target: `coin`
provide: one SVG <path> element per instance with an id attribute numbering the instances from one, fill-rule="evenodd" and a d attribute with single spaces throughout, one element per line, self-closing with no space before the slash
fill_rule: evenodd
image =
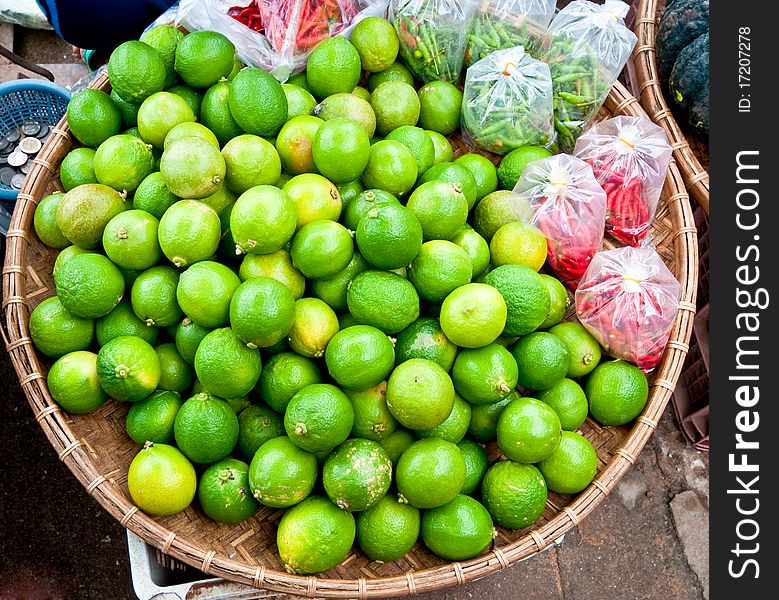
<path id="1" fill-rule="evenodd" d="M 22 173 L 27 174 L 29 171 L 31 167 L 31 162 L 33 161 L 29 161 L 22 165 L 19 169 Z"/>
<path id="2" fill-rule="evenodd" d="M 27 121 L 21 125 L 20 129 L 22 134 L 26 136 L 36 136 L 41 128 L 40 124 L 36 122 L 32 121 Z"/>
<path id="3" fill-rule="evenodd" d="M 41 124 L 40 129 L 36 136 L 38 139 L 43 140 L 49 135 L 50 131 L 50 127 L 46 124 Z"/>
<path id="4" fill-rule="evenodd" d="M 0 155 L 0 166 L 4 166 L 8 164 L 7 155 Z"/>
<path id="5" fill-rule="evenodd" d="M 25 179 L 25 175 L 20 173 L 15 175 L 11 178 L 10 184 L 12 188 L 19 190 L 22 186 Z"/>
<path id="6" fill-rule="evenodd" d="M 8 166 L 0 168 L 0 182 L 7 186 L 10 185 L 11 180 L 16 174 L 16 170 Z"/>
<path id="7" fill-rule="evenodd" d="M 21 150 L 24 154 L 31 155 L 35 154 L 41 149 L 42 145 L 40 140 L 34 137 L 24 137 L 19 143 L 17 147 L 17 151 Z"/>
<path id="8" fill-rule="evenodd" d="M 18 167 L 26 163 L 28 158 L 26 154 L 22 152 L 17 149 L 13 153 L 8 156 L 8 164 L 13 167 Z"/>
<path id="9" fill-rule="evenodd" d="M 0 139 L 0 153 L 3 153 L 3 151 L 8 150 L 8 152 L 12 151 L 11 142 L 5 139 Z"/>
<path id="10" fill-rule="evenodd" d="M 5 139 L 9 142 L 11 143 L 15 143 L 19 141 L 21 137 L 21 135 L 19 131 L 15 129 L 14 129 L 7 134 Z"/>

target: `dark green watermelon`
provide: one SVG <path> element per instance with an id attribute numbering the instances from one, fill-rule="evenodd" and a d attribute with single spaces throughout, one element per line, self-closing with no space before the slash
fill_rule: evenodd
<path id="1" fill-rule="evenodd" d="M 709 33 L 707 32 L 697 38 L 680 52 L 674 64 L 669 80 L 669 88 L 672 100 L 688 115 L 689 122 L 698 132 L 708 134 L 709 122 Z"/>
<path id="2" fill-rule="evenodd" d="M 669 3 L 660 21 L 657 35 L 656 44 L 658 55 L 658 68 L 662 78 L 667 79 L 670 75 L 676 60 L 682 50 L 709 30 L 709 0 L 675 0 Z"/>

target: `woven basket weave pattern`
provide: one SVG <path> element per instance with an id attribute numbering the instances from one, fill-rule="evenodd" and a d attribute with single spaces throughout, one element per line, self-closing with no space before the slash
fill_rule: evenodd
<path id="1" fill-rule="evenodd" d="M 653 227 L 654 242 L 663 258 L 682 284 L 681 307 L 663 361 L 652 386 L 648 406 L 632 427 L 602 427 L 589 418 L 580 430 L 594 445 L 600 462 L 596 480 L 577 497 L 550 494 L 544 514 L 532 528 L 513 532 L 499 527 L 494 548 L 479 557 L 459 563 L 447 563 L 427 551 L 421 543 L 399 561 L 376 564 L 354 549 L 341 565 L 315 578 L 286 574 L 275 549 L 275 530 L 282 511 L 263 507 L 253 517 L 235 526 L 217 524 L 192 507 L 176 515 L 156 520 L 134 507 L 127 491 L 127 468 L 138 449 L 123 430 L 127 405 L 113 400 L 92 415 L 72 416 L 63 413 L 52 400 L 44 381 L 48 365 L 37 357 L 27 327 L 29 312 L 40 302 L 55 293 L 51 271 L 56 252 L 43 246 L 31 230 L 36 203 L 59 187 L 57 167 L 74 144 L 63 119 L 40 154 L 21 191 L 11 225 L 3 271 L 4 340 L 34 414 L 56 452 L 91 495 L 122 524 L 160 550 L 211 575 L 254 586 L 303 596 L 354 598 L 401 596 L 453 586 L 478 579 L 541 551 L 579 523 L 602 501 L 633 463 L 656 426 L 678 378 L 688 347 L 694 313 L 698 260 L 695 228 L 684 183 L 673 161 L 664 186 L 661 202 Z M 612 90 L 603 112 L 604 118 L 615 114 L 644 115 L 637 101 L 618 83 Z M 101 75 L 91 86 L 109 90 L 107 78 Z M 456 154 L 467 150 L 463 143 L 453 138 Z M 493 461 L 500 453 L 494 444 L 487 448 Z"/>

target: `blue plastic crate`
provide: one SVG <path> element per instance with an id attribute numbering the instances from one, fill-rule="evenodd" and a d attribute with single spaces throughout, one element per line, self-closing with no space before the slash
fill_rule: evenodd
<path id="1" fill-rule="evenodd" d="M 25 79 L 0 84 L 0 137 L 7 135 L 12 129 L 21 125 L 24 121 L 31 120 L 46 124 L 52 127 L 57 124 L 65 113 L 70 99 L 70 92 L 62 86 L 46 81 L 30 79 Z M 0 200 L 13 201 L 17 198 L 18 191 L 0 183 Z"/>

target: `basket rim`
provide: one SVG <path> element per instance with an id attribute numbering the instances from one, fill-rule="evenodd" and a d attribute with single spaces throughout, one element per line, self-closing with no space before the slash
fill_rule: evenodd
<path id="1" fill-rule="evenodd" d="M 695 155 L 666 101 L 661 84 L 657 62 L 656 38 L 658 26 L 658 0 L 639 0 L 634 28 L 637 38 L 637 43 L 630 59 L 634 68 L 639 102 L 652 121 L 664 129 L 673 148 L 673 155 L 689 193 L 708 215 L 709 211 L 709 173 L 704 169 Z"/>
<path id="2" fill-rule="evenodd" d="M 58 170 L 48 161 L 61 146 L 72 141 L 64 116 L 41 152 L 40 159 L 31 170 L 19 195 L 8 233 L 4 265 L 2 272 L 4 325 L 0 331 L 22 387 L 38 422 L 60 458 L 98 503 L 124 526 L 159 550 L 208 574 L 258 588 L 309 597 L 366 598 L 402 596 L 451 587 L 481 578 L 538 553 L 552 545 L 581 522 L 609 493 L 635 460 L 656 427 L 674 389 L 688 351 L 694 316 L 698 266 L 696 230 L 688 197 L 680 173 L 672 159 L 663 187 L 673 225 L 673 242 L 681 286 L 680 309 L 645 408 L 615 452 L 614 456 L 593 482 L 548 522 L 528 532 L 517 540 L 472 559 L 386 577 L 346 579 L 293 575 L 261 565 L 257 567 L 221 556 L 166 528 L 132 504 L 91 461 L 88 447 L 75 436 L 62 412 L 51 397 L 28 331 L 29 310 L 26 303 L 26 254 L 35 206 Z M 612 113 L 646 116 L 639 103 L 621 84 L 615 83 L 604 106 Z M 90 86 L 107 90 L 108 77 L 103 73 Z"/>

